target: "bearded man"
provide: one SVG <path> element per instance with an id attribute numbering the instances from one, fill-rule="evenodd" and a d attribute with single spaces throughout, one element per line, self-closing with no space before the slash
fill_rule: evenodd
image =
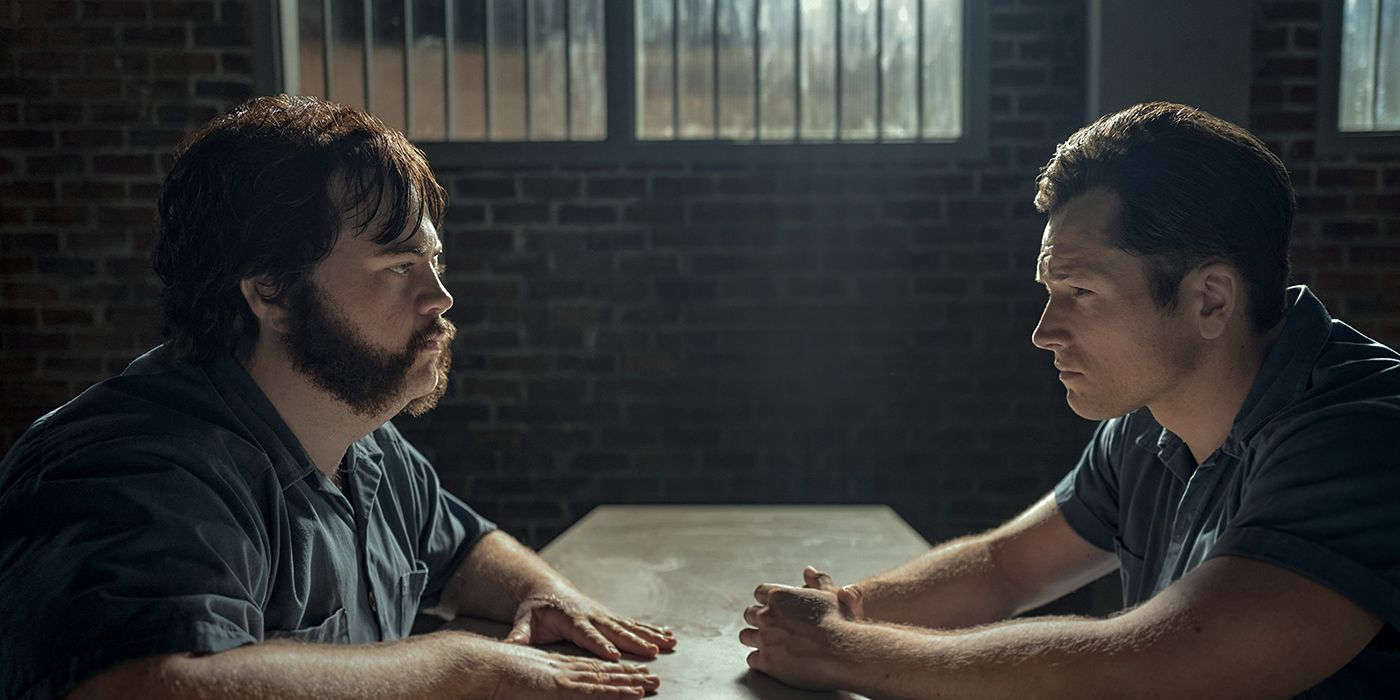
<path id="1" fill-rule="evenodd" d="M 648 658 L 675 645 L 670 631 L 615 615 L 584 595 L 531 552 L 442 488 L 431 465 L 388 421 L 402 411 L 416 416 L 432 408 L 446 389 L 454 327 L 444 316 L 454 301 L 440 280 L 445 195 L 420 152 L 400 134 L 363 112 L 310 98 L 278 96 L 253 99 L 198 131 L 180 149 L 161 193 L 155 269 L 164 283 L 164 343 L 31 426 L 0 467 L 0 695 L 17 698 L 84 697 L 640 697 L 659 683 L 644 667 L 618 663 L 623 652 Z M 460 632 L 408 637 L 415 615 L 428 610 L 514 622 L 505 643 Z M 603 660 L 559 656 L 527 646 L 570 640 Z"/>

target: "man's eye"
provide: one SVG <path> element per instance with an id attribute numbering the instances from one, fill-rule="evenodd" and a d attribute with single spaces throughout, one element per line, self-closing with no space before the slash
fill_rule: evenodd
<path id="1" fill-rule="evenodd" d="M 388 270 L 397 274 L 404 275 L 408 275 L 414 264 L 411 262 L 405 262 L 389 267 Z"/>
<path id="2" fill-rule="evenodd" d="M 1092 293 L 1091 291 L 1083 288 L 1077 287 L 1071 287 L 1073 297 L 1081 297 Z"/>

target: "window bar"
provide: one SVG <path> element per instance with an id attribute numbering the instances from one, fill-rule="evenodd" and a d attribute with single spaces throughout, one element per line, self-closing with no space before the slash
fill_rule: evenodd
<path id="1" fill-rule="evenodd" d="M 1371 65 L 1372 86 L 1371 95 L 1371 117 L 1369 127 L 1373 131 L 1378 130 L 1381 123 L 1381 101 L 1380 97 L 1382 90 L 1380 78 L 1381 74 L 1381 64 L 1382 44 L 1381 40 L 1383 15 L 1382 8 L 1383 0 L 1376 0 L 1372 5 L 1372 16 L 1373 36 L 1372 45 L 1373 57 Z"/>
<path id="2" fill-rule="evenodd" d="M 835 141 L 842 142 L 843 92 L 844 65 L 843 54 L 844 35 L 843 28 L 843 14 L 842 10 L 843 0 L 835 0 L 835 82 L 834 86 L 835 96 L 835 124 L 836 132 Z"/>
<path id="3" fill-rule="evenodd" d="M 876 0 L 876 26 L 877 30 L 876 43 L 876 124 L 877 128 L 876 137 L 877 142 L 883 141 L 884 131 L 883 117 L 884 75 L 883 71 L 884 29 L 884 0 Z"/>
<path id="4" fill-rule="evenodd" d="M 926 0 L 918 0 L 917 18 L 916 71 L 916 120 L 915 141 L 924 141 L 925 110 L 925 90 L 924 86 L 925 76 L 924 60 L 925 56 L 925 10 Z"/>
<path id="5" fill-rule="evenodd" d="M 521 5 L 523 50 L 524 56 L 524 81 L 523 92 L 525 131 L 525 141 L 533 141 L 532 114 L 532 48 L 532 41 L 530 31 L 530 0 L 525 0 Z"/>
<path id="6" fill-rule="evenodd" d="M 715 0 L 712 4 L 711 28 L 712 32 L 711 36 L 712 52 L 711 58 L 712 66 L 712 112 L 714 139 L 719 140 L 721 131 L 720 86 L 720 62 L 719 57 L 720 53 L 719 38 L 719 8 L 722 0 Z"/>
<path id="7" fill-rule="evenodd" d="M 366 112 L 372 112 L 373 106 L 373 47 L 374 39 L 373 0 L 363 0 L 362 7 L 364 22 L 364 38 L 363 43 L 364 103 Z"/>
<path id="8" fill-rule="evenodd" d="M 327 101 L 334 99 L 332 95 L 333 76 L 332 67 L 332 52 L 333 30 L 331 0 L 322 0 L 323 40 L 322 58 L 323 62 L 324 96 Z"/>
<path id="9" fill-rule="evenodd" d="M 679 45 L 680 27 L 679 0 L 671 0 L 672 21 L 671 36 L 671 52 L 672 60 L 671 73 L 672 83 L 671 87 L 672 99 L 672 140 L 679 140 L 681 136 L 681 110 L 679 81 L 680 83 L 680 56 Z"/>
<path id="10" fill-rule="evenodd" d="M 453 56 L 455 49 L 455 2 L 449 1 L 444 3 L 444 20 L 445 24 L 444 49 L 444 82 L 443 89 L 444 99 L 445 138 L 448 142 L 453 140 L 453 124 L 454 102 L 453 85 L 454 81 Z"/>
<path id="11" fill-rule="evenodd" d="M 565 115 L 565 140 L 572 141 L 572 22 L 571 7 L 574 0 L 563 0 L 564 26 L 564 94 L 563 98 Z"/>
<path id="12" fill-rule="evenodd" d="M 413 132 L 413 43 L 412 39 L 414 30 L 414 0 L 404 0 L 403 7 L 403 53 L 404 63 L 403 68 L 404 90 L 404 133 L 412 138 Z"/>
<path id="13" fill-rule="evenodd" d="M 761 62 L 760 15 L 762 0 L 754 0 L 753 9 L 753 75 L 754 105 L 753 109 L 754 121 L 754 141 L 758 142 L 761 138 Z"/>
<path id="14" fill-rule="evenodd" d="M 483 53 L 483 107 L 484 141 L 492 141 L 492 109 L 493 90 L 491 65 L 493 53 L 492 31 L 493 27 L 493 16 L 492 7 L 494 0 L 482 0 Z"/>
<path id="15" fill-rule="evenodd" d="M 801 84 L 802 74 L 801 35 L 802 27 L 801 14 L 802 0 L 792 0 L 794 7 L 793 13 L 794 23 L 794 110 L 795 114 L 794 135 L 794 142 L 800 142 L 802 138 L 802 99 Z"/>

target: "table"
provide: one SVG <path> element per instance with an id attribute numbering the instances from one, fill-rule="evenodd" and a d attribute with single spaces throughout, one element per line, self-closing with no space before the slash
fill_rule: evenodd
<path id="1" fill-rule="evenodd" d="M 679 641 L 676 651 L 645 663 L 663 680 L 657 700 L 760 698 L 766 700 L 858 697 L 844 693 L 813 693 L 792 688 L 748 669 L 745 659 L 750 650 L 738 642 L 743 609 L 754 602 L 751 591 L 762 581 L 801 585 L 803 567 L 810 564 L 831 574 L 841 584 L 897 565 L 928 548 L 928 544 L 887 506 L 603 506 L 594 510 L 541 551 L 542 557 L 576 584 L 582 591 L 620 614 L 673 627 Z"/>

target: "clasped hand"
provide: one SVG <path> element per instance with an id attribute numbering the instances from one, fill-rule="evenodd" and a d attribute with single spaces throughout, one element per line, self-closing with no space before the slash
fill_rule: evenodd
<path id="1" fill-rule="evenodd" d="M 755 649 L 746 657 L 750 667 L 795 686 L 817 690 L 833 689 L 834 656 L 832 652 L 844 624 L 864 617 L 860 591 L 856 586 L 837 587 L 828 575 L 808 566 L 804 573 L 804 587 L 800 588 L 773 584 L 762 584 L 755 589 L 754 596 L 758 604 L 745 608 L 744 619 L 751 627 L 740 631 L 740 642 Z"/>

